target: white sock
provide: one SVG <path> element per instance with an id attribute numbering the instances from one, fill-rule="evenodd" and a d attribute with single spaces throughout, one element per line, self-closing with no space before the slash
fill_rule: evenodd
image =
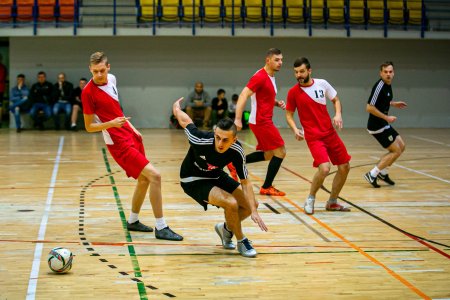
<path id="1" fill-rule="evenodd" d="M 388 169 L 387 167 L 383 169 L 380 171 L 380 174 L 385 175 L 387 175 L 389 170 Z"/>
<path id="2" fill-rule="evenodd" d="M 71 125 L 72 127 L 76 126 L 76 123 L 72 123 Z"/>
<path id="3" fill-rule="evenodd" d="M 380 172 L 380 171 L 376 165 L 370 172 L 370 175 L 373 177 L 377 177 Z"/>
<path id="4" fill-rule="evenodd" d="M 309 195 L 308 195 L 307 199 L 310 199 L 315 200 L 315 196 Z"/>
<path id="5" fill-rule="evenodd" d="M 130 212 L 130 214 L 128 222 L 130 224 L 134 223 L 139 220 L 139 213 L 136 213 Z"/>
<path id="6" fill-rule="evenodd" d="M 160 217 L 162 218 L 158 218 L 154 219 L 156 220 L 156 228 L 157 230 L 161 230 L 165 228 L 166 227 L 168 227 L 165 221 L 164 217 Z"/>

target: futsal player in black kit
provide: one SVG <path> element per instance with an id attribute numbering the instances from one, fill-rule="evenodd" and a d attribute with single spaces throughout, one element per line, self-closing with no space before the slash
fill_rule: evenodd
<path id="1" fill-rule="evenodd" d="M 390 124 L 396 121 L 396 117 L 388 114 L 390 106 L 402 109 L 408 105 L 402 101 L 392 101 L 393 97 L 391 84 L 394 76 L 394 66 L 392 62 L 386 62 L 380 65 L 380 78 L 375 84 L 373 88 L 366 107 L 366 111 L 369 112 L 369 116 L 367 128 L 368 132 L 385 148 L 390 152 L 383 155 L 373 169 L 365 174 L 364 177 L 373 187 L 378 188 L 381 186 L 377 183 L 377 179 L 383 180 L 390 185 L 396 184 L 388 175 L 388 168 L 395 162 L 405 149 L 405 144 L 401 137 L 397 132 Z"/>
<path id="2" fill-rule="evenodd" d="M 179 98 L 173 105 L 173 114 L 184 129 L 190 144 L 189 150 L 181 166 L 180 175 L 181 186 L 186 193 L 195 200 L 207 211 L 208 204 L 223 208 L 226 222 L 215 225 L 215 229 L 220 238 L 225 249 L 236 249 L 232 239 L 234 234 L 237 240 L 237 246 L 239 253 L 245 257 L 255 257 L 257 253 L 250 241 L 243 235 L 241 222 L 249 216 L 265 232 L 267 228 L 257 211 L 258 204 L 253 193 L 252 184 L 248 178 L 248 173 L 245 163 L 245 156 L 244 151 L 236 136 L 237 129 L 233 121 L 228 118 L 221 119 L 213 132 L 202 131 L 197 128 L 189 116 L 181 110 L 180 104 L 183 98 Z M 240 183 L 232 179 L 222 168 L 232 162 L 240 179 Z M 241 183 L 242 189 L 238 188 Z"/>

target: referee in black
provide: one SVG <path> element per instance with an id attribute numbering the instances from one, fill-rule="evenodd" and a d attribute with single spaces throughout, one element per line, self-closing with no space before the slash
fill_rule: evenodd
<path id="1" fill-rule="evenodd" d="M 407 104 L 402 101 L 392 101 L 393 97 L 391 84 L 394 77 L 394 67 L 393 62 L 388 61 L 380 65 L 380 78 L 375 84 L 370 95 L 366 109 L 369 114 L 367 129 L 369 133 L 381 144 L 383 148 L 387 149 L 389 152 L 383 155 L 373 169 L 365 174 L 364 177 L 373 187 L 378 188 L 381 186 L 376 182 L 378 178 L 390 185 L 396 184 L 391 180 L 388 174 L 388 168 L 395 162 L 405 149 L 405 144 L 401 137 L 397 132 L 390 124 L 396 121 L 397 117 L 388 114 L 390 106 L 401 109 L 406 108 Z"/>

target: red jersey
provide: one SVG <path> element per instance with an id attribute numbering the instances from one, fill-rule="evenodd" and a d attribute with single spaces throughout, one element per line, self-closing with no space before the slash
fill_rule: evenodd
<path id="1" fill-rule="evenodd" d="M 332 123 L 326 107 L 326 98 L 330 100 L 335 98 L 337 94 L 336 90 L 325 80 L 321 79 L 312 79 L 312 85 L 305 87 L 297 84 L 290 89 L 287 96 L 287 102 L 286 109 L 294 113 L 297 108 L 300 121 L 304 130 L 305 139 L 310 141 L 322 138 L 330 134 L 335 130 Z"/>
<path id="2" fill-rule="evenodd" d="M 249 120 L 249 123 L 256 125 L 261 124 L 268 123 L 272 123 L 273 111 L 275 103 L 275 98 L 277 93 L 277 89 L 275 81 L 275 77 L 270 77 L 263 67 L 255 73 L 249 81 L 246 87 L 255 93 L 251 97 L 251 112 Z"/>
<path id="3" fill-rule="evenodd" d="M 93 114 L 96 123 L 104 123 L 119 117 L 123 117 L 124 115 L 121 107 L 119 101 L 118 91 L 116 85 L 116 79 L 114 75 L 108 73 L 108 79 L 106 84 L 102 85 L 96 85 L 91 78 L 90 80 L 83 90 L 81 96 L 82 101 L 83 113 L 88 115 Z M 105 142 L 108 145 L 112 145 L 130 141 L 131 137 L 134 132 L 127 122 L 120 128 L 114 127 L 102 131 Z"/>

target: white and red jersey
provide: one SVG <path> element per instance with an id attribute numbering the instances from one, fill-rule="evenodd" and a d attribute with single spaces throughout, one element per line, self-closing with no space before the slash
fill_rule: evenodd
<path id="1" fill-rule="evenodd" d="M 251 97 L 251 112 L 250 116 L 249 123 L 256 125 L 267 123 L 272 123 L 273 111 L 275 103 L 275 98 L 277 93 L 277 89 L 275 81 L 275 77 L 270 76 L 263 67 L 255 73 L 249 81 L 246 86 L 255 93 Z"/>
<path id="2" fill-rule="evenodd" d="M 120 105 L 119 100 L 118 91 L 116 85 L 116 79 L 114 75 L 108 73 L 107 83 L 103 85 L 96 85 L 92 79 L 87 84 L 83 90 L 81 97 L 82 101 L 83 113 L 89 115 L 93 114 L 95 123 L 104 123 L 112 120 L 118 117 L 123 117 L 124 114 Z M 133 133 L 133 129 L 129 125 L 127 121 L 121 128 L 114 127 L 102 131 L 105 142 L 108 145 L 112 145 L 129 141 L 130 137 Z"/>
<path id="3" fill-rule="evenodd" d="M 333 100 L 337 94 L 336 90 L 325 80 L 321 79 L 312 79 L 312 84 L 309 86 L 301 86 L 297 84 L 290 89 L 288 93 L 286 109 L 294 113 L 297 108 L 298 110 L 298 114 L 304 131 L 305 139 L 310 141 L 322 138 L 335 131 L 326 107 L 326 99 Z"/>

